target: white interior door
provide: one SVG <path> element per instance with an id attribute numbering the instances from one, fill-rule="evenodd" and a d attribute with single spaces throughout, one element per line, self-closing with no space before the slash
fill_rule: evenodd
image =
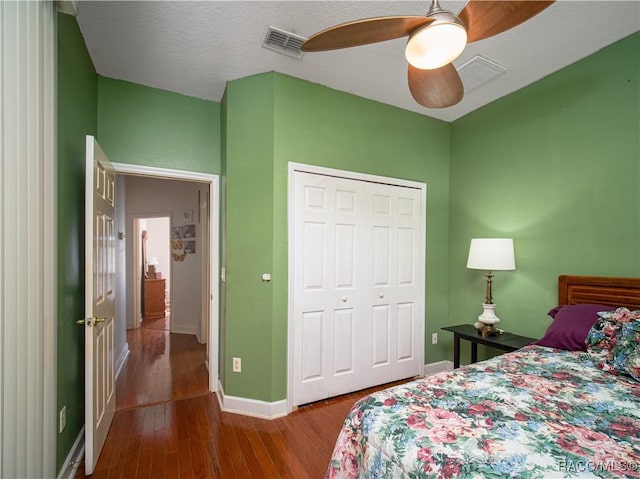
<path id="1" fill-rule="evenodd" d="M 85 475 L 92 475 L 115 413 L 115 363 L 114 352 L 115 270 L 115 175 L 104 153 L 92 136 L 86 137 L 85 244 L 85 318 L 84 322 L 85 334 Z"/>
<path id="2" fill-rule="evenodd" d="M 421 189 L 295 171 L 293 185 L 293 228 L 292 387 L 293 405 L 302 404 L 422 373 L 424 288 L 421 278 L 424 274 L 424 254 Z"/>
<path id="3" fill-rule="evenodd" d="M 364 344 L 371 346 L 366 350 L 367 364 L 362 387 L 367 387 L 421 374 L 424 324 L 423 301 L 424 290 L 421 277 L 424 273 L 424 248 L 420 248 L 421 226 L 421 212 L 420 191 L 413 188 L 367 182 L 367 212 L 365 222 L 365 242 L 360 246 L 372 268 L 366 279 L 367 297 L 367 317 L 365 317 Z"/>
<path id="4" fill-rule="evenodd" d="M 358 212 L 363 202 L 363 183 L 345 180 L 337 187 L 335 179 L 327 176 L 295 172 L 295 223 L 294 297 L 293 322 L 294 404 L 301 404 L 348 392 L 358 383 L 364 369 L 363 357 L 358 352 L 364 312 L 363 286 L 357 271 L 365 266 L 362 250 L 357 248 L 358 239 L 365 233 L 358 221 Z"/>

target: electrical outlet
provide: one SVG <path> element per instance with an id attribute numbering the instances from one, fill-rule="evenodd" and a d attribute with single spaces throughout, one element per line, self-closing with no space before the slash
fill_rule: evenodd
<path id="1" fill-rule="evenodd" d="M 432 344 L 434 345 L 438 343 L 438 335 L 437 333 L 433 333 L 432 336 Z"/>
<path id="2" fill-rule="evenodd" d="M 63 406 L 59 413 L 59 433 L 62 433 L 66 426 L 66 406 Z"/>
<path id="3" fill-rule="evenodd" d="M 234 357 L 233 360 L 232 366 L 233 372 L 241 373 L 241 358 Z"/>

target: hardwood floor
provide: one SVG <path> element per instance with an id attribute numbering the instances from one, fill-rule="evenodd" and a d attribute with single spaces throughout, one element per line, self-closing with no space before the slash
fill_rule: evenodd
<path id="1" fill-rule="evenodd" d="M 208 390 L 208 377 L 205 364 L 206 354 L 206 345 L 198 343 L 195 335 L 172 334 L 165 330 L 145 327 L 127 331 L 127 336 L 130 352 L 125 364 L 117 380 L 116 389 L 117 410 L 207 394 Z"/>
<path id="2" fill-rule="evenodd" d="M 167 313 L 164 318 L 152 319 L 145 319 L 142 323 L 142 327 L 146 329 L 170 330 L 170 315 L 171 314 Z"/>
<path id="3" fill-rule="evenodd" d="M 188 336 L 140 328 L 129 333 L 131 353 L 117 382 L 118 410 L 94 473 L 93 478 L 165 478 L 169 479 L 198 478 L 277 478 L 314 479 L 324 477 L 333 447 L 345 416 L 357 399 L 379 388 L 375 388 L 304 406 L 286 417 L 268 420 L 222 412 L 215 395 L 207 392 L 204 351 L 194 339 L 191 343 Z M 76 478 L 84 477 L 82 464 Z M 136 350 L 134 343 L 139 342 L 144 346 Z"/>

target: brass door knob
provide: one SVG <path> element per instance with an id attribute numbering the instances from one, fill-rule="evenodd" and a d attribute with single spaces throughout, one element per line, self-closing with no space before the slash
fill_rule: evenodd
<path id="1" fill-rule="evenodd" d="M 77 324 L 82 325 L 87 325 L 90 327 L 96 323 L 100 323 L 104 322 L 108 319 L 106 318 L 87 318 L 80 320 L 76 321 Z"/>

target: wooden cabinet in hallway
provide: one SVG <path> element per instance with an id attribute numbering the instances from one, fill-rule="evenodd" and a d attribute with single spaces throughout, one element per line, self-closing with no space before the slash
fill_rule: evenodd
<path id="1" fill-rule="evenodd" d="M 157 319 L 165 317 L 165 279 L 145 279 L 144 292 L 144 319 Z"/>

